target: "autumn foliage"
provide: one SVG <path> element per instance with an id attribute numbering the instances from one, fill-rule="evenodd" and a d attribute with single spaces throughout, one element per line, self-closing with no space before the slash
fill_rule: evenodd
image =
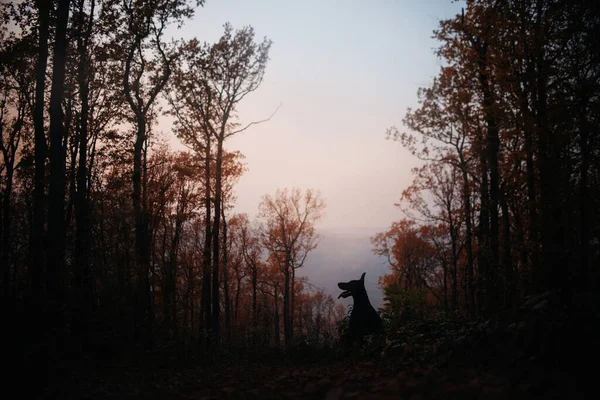
<path id="1" fill-rule="evenodd" d="M 429 294 L 428 308 L 436 306 L 468 316 L 513 315 L 527 296 L 548 291 L 559 294 L 561 304 L 571 304 L 580 294 L 598 292 L 600 257 L 598 203 L 599 199 L 598 74 L 597 58 L 591 46 L 598 28 L 598 14 L 590 2 L 548 1 L 514 2 L 468 0 L 461 15 L 441 22 L 435 35 L 440 44 L 437 53 L 444 65 L 431 85 L 418 91 L 419 106 L 406 112 L 403 128 L 391 127 L 387 133 L 388 138 L 398 141 L 424 164 L 414 171 L 414 181 L 403 193 L 397 205 L 405 212 L 405 219 L 392 224 L 389 230 L 372 237 L 375 253 L 387 256 L 392 272 L 379 282 L 393 296 L 399 289 L 417 291 L 422 301 Z"/>
<path id="2" fill-rule="evenodd" d="M 31 353 L 32 359 L 51 362 L 67 350 L 92 354 L 139 353 L 164 349 L 189 356 L 206 354 L 225 344 L 239 348 L 277 347 L 293 342 L 331 343 L 337 336 L 337 323 L 343 316 L 330 296 L 295 274 L 318 243 L 315 227 L 326 206 L 316 190 L 285 189 L 264 197 L 257 217 L 234 213 L 235 185 L 246 169 L 242 153 L 226 149 L 228 139 L 270 118 L 243 124 L 238 120 L 237 106 L 261 85 L 269 58 L 271 40 L 256 41 L 252 26 L 237 30 L 227 23 L 218 42 L 170 41 L 166 32 L 191 18 L 204 1 L 165 0 L 149 1 L 75 1 L 3 3 L 0 7 L 0 127 L 2 132 L 0 174 L 0 250 L 2 307 L 11 323 L 11 337 L 19 339 L 15 357 Z M 172 131 L 190 151 L 174 151 L 156 125 L 165 114 L 173 119 Z"/>

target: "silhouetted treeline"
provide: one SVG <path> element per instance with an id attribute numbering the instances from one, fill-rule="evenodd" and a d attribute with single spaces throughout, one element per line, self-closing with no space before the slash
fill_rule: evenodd
<path id="1" fill-rule="evenodd" d="M 600 9 L 591 1 L 468 1 L 460 16 L 441 22 L 434 36 L 441 42 L 437 52 L 444 65 L 430 87 L 418 90 L 419 108 L 408 110 L 404 120 L 407 131 L 389 128 L 388 137 L 398 141 L 426 163 L 414 171 L 414 182 L 403 192 L 398 206 L 406 211 L 406 218 L 372 239 L 375 252 L 389 257 L 393 273 L 381 280 L 391 304 L 409 304 L 423 311 L 426 302 L 470 316 L 513 315 L 528 295 L 549 291 L 558 294 L 559 304 L 582 304 L 582 298 L 599 290 L 600 246 L 600 60 L 597 52 L 600 29 Z"/>
<path id="2" fill-rule="evenodd" d="M 246 347 L 290 345 L 294 337 L 320 343 L 333 340 L 344 309 L 295 273 L 319 242 L 314 228 L 325 207 L 318 191 L 285 190 L 263 197 L 256 222 L 231 211 L 235 201 L 234 185 L 245 170 L 242 154 L 225 150 L 226 139 L 263 120 L 240 126 L 236 109 L 241 100 L 260 86 L 269 57 L 270 41 L 256 42 L 251 26 L 236 30 L 226 23 L 223 36 L 214 45 L 195 40 L 171 42 L 165 31 L 190 19 L 203 1 L 175 0 L 131 1 L 62 0 L 6 3 L 1 4 L 0 93 L 1 162 L 0 167 L 0 249 L 2 308 L 15 352 L 32 365 L 43 359 L 55 359 L 65 352 L 119 352 L 168 348 L 202 353 L 224 342 Z M 156 130 L 157 120 L 167 113 L 174 119 L 173 131 L 191 151 L 175 153 Z"/>

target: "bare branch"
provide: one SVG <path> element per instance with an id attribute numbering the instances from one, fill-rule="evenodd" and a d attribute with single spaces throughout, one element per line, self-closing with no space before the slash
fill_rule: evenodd
<path id="1" fill-rule="evenodd" d="M 238 130 L 231 132 L 225 137 L 229 137 L 246 130 L 251 126 L 254 125 L 259 124 L 270 121 L 273 116 L 277 113 L 277 111 L 281 108 L 282 104 L 280 103 L 279 105 L 269 117 L 265 119 L 258 121 L 254 121 L 250 123 L 244 127 Z"/>

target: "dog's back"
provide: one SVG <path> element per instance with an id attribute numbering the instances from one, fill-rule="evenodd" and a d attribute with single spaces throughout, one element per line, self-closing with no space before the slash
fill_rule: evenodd
<path id="1" fill-rule="evenodd" d="M 363 273 L 360 279 L 347 282 L 342 282 L 338 283 L 338 287 L 345 291 L 339 297 L 346 297 L 353 296 L 354 304 L 350 317 L 349 325 L 350 335 L 354 338 L 361 339 L 366 335 L 377 333 L 381 333 L 383 330 L 382 322 L 378 314 L 370 303 L 364 284 L 365 273 Z"/>

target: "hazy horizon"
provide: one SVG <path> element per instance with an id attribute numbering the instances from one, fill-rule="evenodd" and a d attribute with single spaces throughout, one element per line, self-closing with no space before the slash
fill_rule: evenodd
<path id="1" fill-rule="evenodd" d="M 353 232 L 335 232 L 327 230 L 317 229 L 321 236 L 319 246 L 307 257 L 305 265 L 297 271 L 298 276 L 306 276 L 310 282 L 332 296 L 337 302 L 347 306 L 352 304 L 352 298 L 342 299 L 337 299 L 340 292 L 337 282 L 359 279 L 362 273 L 366 271 L 365 286 L 372 305 L 377 308 L 383 306 L 383 291 L 377 287 L 379 277 L 390 272 L 388 263 L 386 258 L 374 254 L 371 249 L 370 237 L 377 232 L 370 233 L 357 231 Z"/>

